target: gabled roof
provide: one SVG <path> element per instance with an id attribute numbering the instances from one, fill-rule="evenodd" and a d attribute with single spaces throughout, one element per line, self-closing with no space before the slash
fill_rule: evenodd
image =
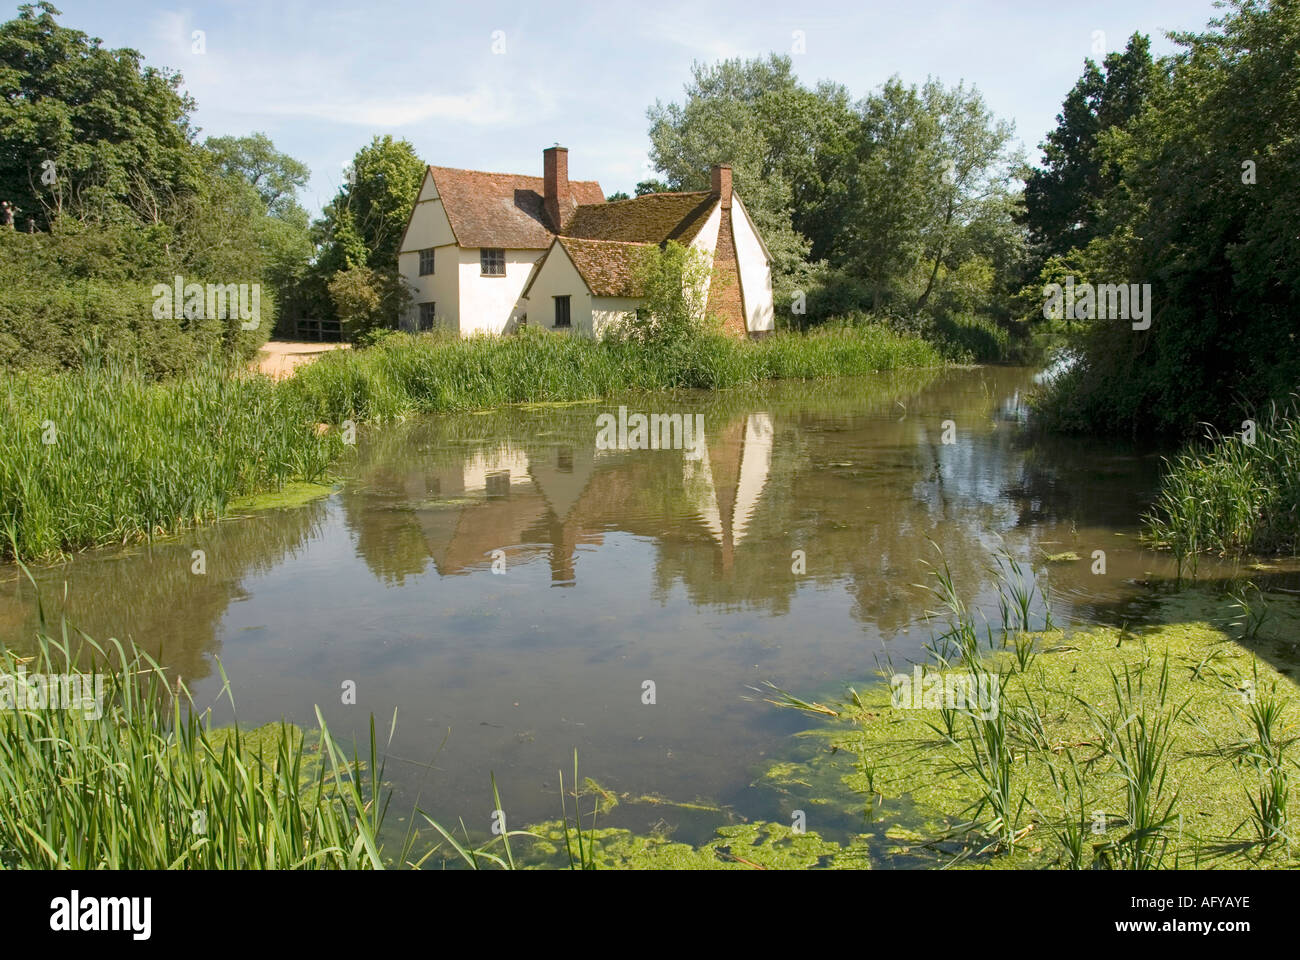
<path id="1" fill-rule="evenodd" d="M 670 239 L 687 245 L 697 236 L 718 201 L 718 196 L 705 191 L 699 192 L 648 194 L 632 199 L 579 206 L 572 219 L 561 232 L 563 236 L 585 239 L 663 244 Z"/>
<path id="2" fill-rule="evenodd" d="M 643 294 L 638 278 L 640 265 L 644 262 L 646 251 L 654 248 L 654 243 L 588 239 L 559 236 L 555 242 L 563 248 L 592 294 L 596 296 L 635 298 Z"/>
<path id="3" fill-rule="evenodd" d="M 719 202 L 718 194 L 698 192 L 648 194 L 632 199 L 580 206 L 555 241 L 565 252 L 594 296 L 637 297 L 642 295 L 636 277 L 647 247 L 664 244 L 671 240 L 688 245 L 695 239 Z M 553 244 L 534 266 L 521 294 L 525 298 L 554 248 Z"/>
<path id="4" fill-rule="evenodd" d="M 549 246 L 555 234 L 548 226 L 543 200 L 544 178 L 428 166 L 458 245 L 465 247 L 495 247 L 515 249 L 541 249 Z M 570 181 L 569 185 L 574 205 L 604 205 L 604 194 L 596 181 Z"/>

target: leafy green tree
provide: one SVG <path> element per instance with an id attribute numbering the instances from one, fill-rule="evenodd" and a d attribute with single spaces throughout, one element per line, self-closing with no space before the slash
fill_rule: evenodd
<path id="1" fill-rule="evenodd" d="M 298 220 L 297 213 L 301 208 L 297 201 L 298 192 L 307 184 L 311 172 L 306 164 L 276 149 L 273 142 L 263 133 L 258 132 L 242 137 L 227 136 L 207 138 L 203 146 L 213 154 L 224 173 L 243 179 L 257 191 L 270 215 L 291 221 Z"/>
<path id="2" fill-rule="evenodd" d="M 210 137 L 203 144 L 221 174 L 251 188 L 261 200 L 263 214 L 257 218 L 254 242 L 263 259 L 263 274 L 275 293 L 282 321 L 278 332 L 292 335 L 291 320 L 319 313 L 312 301 L 313 291 L 308 279 L 308 269 L 315 252 L 308 214 L 299 202 L 298 193 L 306 184 L 310 175 L 307 165 L 278 150 L 266 134 L 254 133 L 244 137 Z"/>
<path id="3" fill-rule="evenodd" d="M 1108 53 L 1100 67 L 1091 59 L 1086 60 L 1083 74 L 1066 97 L 1054 128 L 1040 145 L 1043 155 L 1042 167 L 1027 173 L 1024 219 L 1040 268 L 1050 257 L 1063 255 L 1076 246 L 1081 248 L 1105 229 L 1103 222 L 1106 198 L 1119 182 L 1119 168 L 1105 162 L 1101 145 L 1112 130 L 1124 130 L 1139 115 L 1158 77 L 1150 52 L 1148 37 L 1134 33 L 1123 52 Z"/>
<path id="4" fill-rule="evenodd" d="M 0 198 L 17 205 L 19 223 L 30 217 L 44 231 L 58 215 L 68 214 L 81 219 L 112 220 L 131 214 L 148 223 L 162 223 L 163 209 L 175 198 L 198 190 L 203 165 L 193 146 L 194 131 L 189 121 L 194 102 L 181 92 L 180 74 L 142 66 L 140 53 L 129 49 L 109 50 L 83 32 L 61 26 L 55 18 L 62 14 L 48 2 L 20 5 L 18 17 L 0 25 Z"/>
<path id="5" fill-rule="evenodd" d="M 893 78 L 858 105 L 859 125 L 849 137 L 852 147 L 826 181 L 836 184 L 831 212 L 825 214 L 826 236 L 823 249 L 832 266 L 862 278 L 872 311 L 915 313 L 926 310 L 945 280 L 971 258 L 1011 271 L 1016 258 L 1010 249 L 1022 243 L 1009 217 L 1017 204 L 1012 172 L 1018 160 L 1010 150 L 1011 125 L 995 119 L 976 90 L 960 85 L 949 89 L 932 79 L 919 88 Z M 986 273 L 990 285 L 981 305 L 987 308 L 994 277 Z M 982 272 L 967 267 L 966 280 Z"/>
<path id="6" fill-rule="evenodd" d="M 829 123 L 824 116 L 844 105 L 827 91 L 806 89 L 795 78 L 790 57 L 772 55 L 765 59 L 722 61 L 711 66 L 694 64 L 684 104 L 658 102 L 647 112 L 650 121 L 651 157 L 672 190 L 708 190 L 711 170 L 715 164 L 728 163 L 732 165 L 734 186 L 761 232 L 774 258 L 774 288 L 778 302 L 786 302 L 792 289 L 807 276 L 808 239 L 794 228 L 795 180 L 808 175 L 817 147 L 818 130 Z"/>
<path id="7" fill-rule="evenodd" d="M 324 210 L 315 228 L 321 247 L 320 264 L 326 275 L 348 268 L 366 266 L 379 270 L 396 271 L 398 245 L 418 193 L 426 168 L 410 142 L 386 135 L 375 139 L 357 153 L 347 171 L 347 181 Z"/>
<path id="8" fill-rule="evenodd" d="M 1106 230 L 1070 259 L 1081 281 L 1151 284 L 1150 329 L 1137 330 L 1124 318 L 1086 322 L 1074 345 L 1080 362 L 1049 393 L 1044 410 L 1058 426 L 1083 430 L 1189 434 L 1208 421 L 1229 432 L 1273 399 L 1284 399 L 1300 382 L 1300 341 L 1295 318 L 1300 311 L 1300 211 L 1294 185 L 1300 181 L 1300 154 L 1294 148 L 1300 108 L 1300 1 L 1233 0 L 1204 32 L 1173 34 L 1182 50 L 1160 63 L 1144 109 L 1124 128 L 1114 128 L 1100 142 L 1101 162 L 1116 169 L 1117 184 L 1106 196 Z"/>
<path id="9" fill-rule="evenodd" d="M 949 276 L 961 269 L 965 258 L 977 257 L 987 270 L 968 265 L 960 275 L 965 293 L 976 276 L 986 279 L 979 300 L 984 311 L 1023 281 L 1023 267 L 1011 247 L 1023 246 L 1023 235 L 1010 218 L 1016 203 L 1010 125 L 994 119 L 976 90 L 962 86 L 949 89 L 934 80 L 917 89 L 894 79 L 855 105 L 845 87 L 825 81 L 810 89 L 797 81 L 789 57 L 771 56 L 764 59 L 723 61 L 710 67 L 695 64 L 684 104 L 655 104 L 650 111 L 651 156 L 672 189 L 707 189 L 712 164 L 731 162 L 735 185 L 772 252 L 778 324 L 797 320 L 790 312 L 799 291 L 809 294 L 805 322 L 869 307 L 872 311 L 912 313 L 929 309 Z"/>
<path id="10" fill-rule="evenodd" d="M 673 189 L 665 182 L 655 178 L 650 178 L 637 183 L 634 189 L 637 197 L 654 193 L 670 192 Z"/>

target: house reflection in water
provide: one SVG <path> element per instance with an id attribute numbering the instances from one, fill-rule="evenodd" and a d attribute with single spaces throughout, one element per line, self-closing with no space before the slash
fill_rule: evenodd
<path id="1" fill-rule="evenodd" d="M 713 545 L 716 570 L 729 574 L 735 563 L 735 548 L 746 536 L 769 478 L 774 428 L 768 413 L 740 416 L 705 438 L 705 456 L 693 461 L 680 450 L 597 450 L 592 429 L 570 430 L 532 442 L 507 441 L 493 446 L 436 449 L 424 464 L 375 461 L 367 471 L 367 487 L 400 501 L 396 508 L 409 519 L 400 524 L 409 531 L 413 522 L 439 576 L 459 575 L 490 569 L 494 551 L 504 551 L 509 566 L 546 556 L 553 586 L 576 583 L 579 548 L 601 544 L 608 533 L 624 532 L 653 540 L 668 535 Z M 358 536 L 357 547 L 375 570 L 390 565 L 368 554 L 385 548 L 386 536 Z M 348 511 L 350 525 L 365 524 L 372 510 Z M 415 545 L 404 535 L 407 550 Z"/>

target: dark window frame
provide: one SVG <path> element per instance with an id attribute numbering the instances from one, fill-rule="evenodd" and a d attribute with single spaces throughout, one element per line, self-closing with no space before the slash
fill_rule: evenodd
<path id="1" fill-rule="evenodd" d="M 418 270 L 419 276 L 435 275 L 435 248 L 426 248 L 418 251 L 419 257 L 419 266 Z M 426 267 L 426 254 L 427 256 L 427 270 Z"/>
<path id="2" fill-rule="evenodd" d="M 572 325 L 571 306 L 571 295 L 558 295 L 553 297 L 555 304 L 555 313 L 553 327 L 555 329 L 571 329 Z M 563 316 L 563 322 L 560 321 Z"/>
<path id="3" fill-rule="evenodd" d="M 436 309 L 436 302 L 430 301 L 418 303 L 417 332 L 432 331 L 435 327 L 437 322 Z"/>
<path id="4" fill-rule="evenodd" d="M 480 262 L 481 276 L 488 277 L 506 277 L 505 252 L 504 248 L 480 248 Z M 495 268 L 499 266 L 499 273 Z"/>

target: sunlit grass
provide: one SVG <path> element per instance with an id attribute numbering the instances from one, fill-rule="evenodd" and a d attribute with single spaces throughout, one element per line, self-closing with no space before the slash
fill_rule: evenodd
<path id="1" fill-rule="evenodd" d="M 759 341 L 743 341 L 723 336 L 707 336 L 665 344 L 596 342 L 578 337 L 534 332 L 503 338 L 480 337 L 465 339 L 430 336 L 390 336 L 367 350 L 334 352 L 299 372 L 289 386 L 308 400 L 318 420 L 336 423 L 343 419 L 386 420 L 415 414 L 480 409 L 509 403 L 570 401 L 608 397 L 628 391 L 660 391 L 684 388 L 720 389 L 771 380 L 846 377 L 896 369 L 943 365 L 943 358 L 929 343 L 876 326 L 806 334 L 778 334 Z"/>
<path id="2" fill-rule="evenodd" d="M 318 481 L 343 447 L 336 433 L 319 436 L 302 397 L 261 376 L 233 373 L 213 363 L 184 379 L 160 383 L 150 381 L 124 365 L 112 364 L 53 375 L 10 373 L 0 379 L 0 556 L 48 560 L 85 547 L 142 540 L 220 517 L 234 498 L 278 487 L 291 480 Z"/>
<path id="3" fill-rule="evenodd" d="M 1285 410 L 1275 408 L 1256 424 L 1253 439 L 1244 433 L 1225 435 L 1210 429 L 1206 442 L 1183 452 L 1169 466 L 1152 510 L 1146 519 L 1148 536 L 1155 545 L 1171 550 L 1182 565 L 1195 566 L 1196 556 L 1206 553 L 1237 555 L 1245 553 L 1294 555 L 1300 551 L 1300 412 L 1294 405 Z"/>

